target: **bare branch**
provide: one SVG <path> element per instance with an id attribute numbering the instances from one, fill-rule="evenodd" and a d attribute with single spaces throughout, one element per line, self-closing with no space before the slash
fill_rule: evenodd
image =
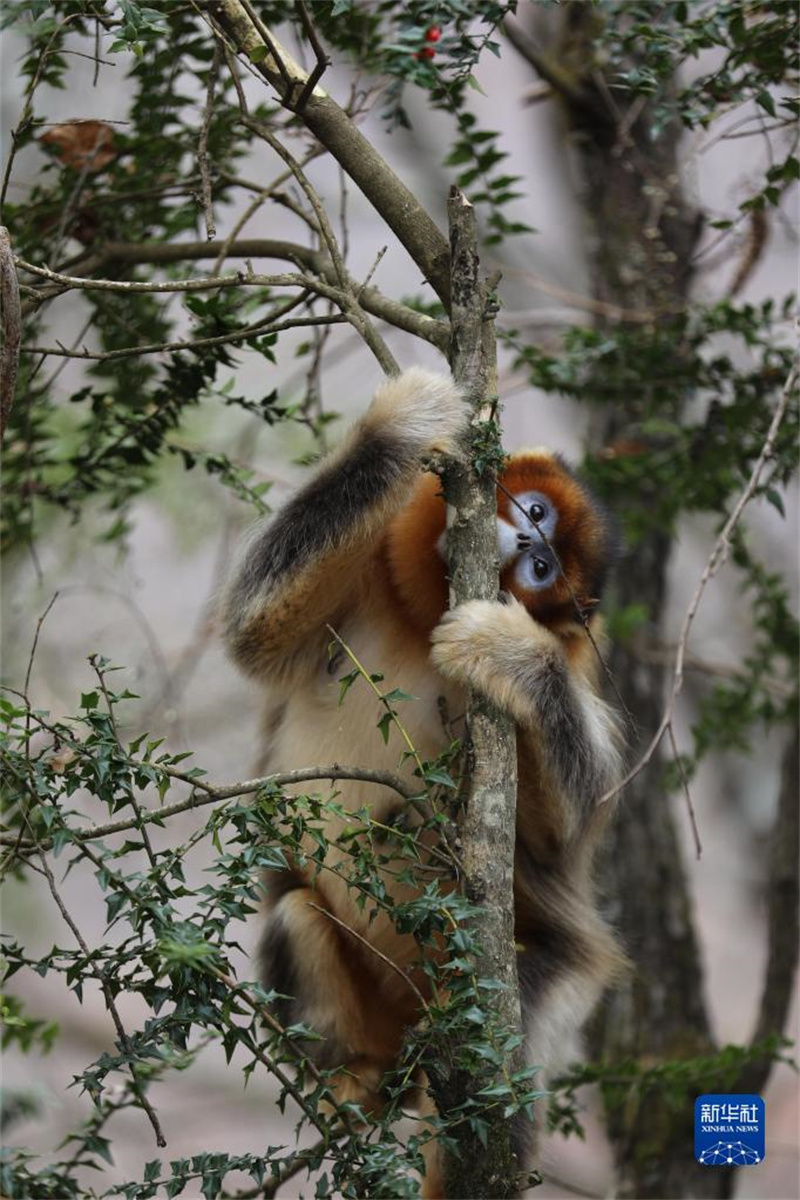
<path id="1" fill-rule="evenodd" d="M 281 1186 L 303 1170 L 308 1169 L 310 1163 L 318 1161 L 337 1139 L 336 1131 L 328 1131 L 325 1138 L 320 1139 L 314 1146 L 296 1152 L 283 1162 L 282 1166 L 259 1186 L 238 1191 L 231 1196 L 231 1200 L 271 1200 Z M 344 1130 L 340 1136 L 344 1136 Z"/>
<path id="2" fill-rule="evenodd" d="M 334 267 L 337 282 L 340 287 L 346 287 L 347 275 L 343 259 L 324 205 L 299 163 L 283 143 L 275 136 L 270 128 L 262 122 L 248 117 L 241 117 L 242 123 L 270 146 L 286 165 L 299 185 L 314 211 L 318 225 Z"/>
<path id="3" fill-rule="evenodd" d="M 283 1026 L 277 1019 L 266 1004 L 255 998 L 245 986 L 212 964 L 208 969 L 210 973 L 227 987 L 264 1021 L 266 1025 L 282 1039 L 282 1045 L 291 1046 L 298 1058 L 302 1060 L 302 1066 L 320 1087 L 326 1087 L 325 1082 L 314 1062 L 296 1046 L 292 1046 L 292 1042 Z M 309 1103 L 298 1085 L 286 1075 L 274 1060 L 267 1057 L 259 1047 L 250 1042 L 247 1047 L 269 1071 L 275 1075 L 323 1136 L 330 1136 L 330 1132 L 322 1121 L 316 1104 Z M 329 1095 L 328 1103 L 333 1103 L 337 1110 L 337 1115 L 348 1132 L 353 1132 L 350 1116 L 346 1111 L 341 1111 Z"/>
<path id="4" fill-rule="evenodd" d="M 108 689 L 104 673 L 96 655 L 89 655 L 89 662 L 94 671 L 104 698 L 114 736 L 118 747 L 122 750 L 114 709 L 114 704 Z M 137 818 L 137 829 L 140 834 L 146 854 L 152 868 L 156 869 L 156 860 L 148 832 L 143 822 L 143 811 L 132 790 L 130 796 L 131 805 Z"/>
<path id="5" fill-rule="evenodd" d="M 332 263 L 337 285 L 340 290 L 342 298 L 339 302 L 354 327 L 362 337 L 386 373 L 390 375 L 399 373 L 399 367 L 384 341 L 375 329 L 358 300 L 355 289 L 350 280 L 329 218 L 320 198 L 297 161 L 267 126 L 244 116 L 242 122 L 267 143 L 289 167 L 312 207 Z"/>
<path id="6" fill-rule="evenodd" d="M 234 274 L 160 282 L 125 281 L 66 275 L 46 267 L 28 263 L 15 255 L 14 261 L 18 267 L 27 272 L 61 285 L 65 288 L 70 289 L 146 294 L 192 292 L 199 292 L 237 286 L 304 286 L 301 277 L 286 274 L 272 275 L 258 275 L 249 271 L 240 271 Z"/>
<path id="7" fill-rule="evenodd" d="M 304 0 L 297 0 L 303 27 L 312 45 L 315 56 L 315 64 L 295 103 L 295 109 L 296 113 L 302 113 L 309 97 L 313 92 L 324 72 L 330 64 L 322 46 L 310 17 Z"/>
<path id="8" fill-rule="evenodd" d="M 695 846 L 696 857 L 699 861 L 702 856 L 702 845 L 697 824 L 696 815 L 686 774 L 676 741 L 672 722 L 670 722 L 667 731 L 669 738 L 674 761 L 677 767 L 680 777 Z"/>
<path id="9" fill-rule="evenodd" d="M 666 643 L 653 639 L 644 640 L 636 638 L 630 644 L 629 648 L 632 654 L 643 662 L 674 667 L 678 647 L 671 643 Z M 728 664 L 686 654 L 683 665 L 685 671 L 690 670 L 713 677 L 742 682 L 748 678 L 747 673 L 735 664 Z M 758 681 L 764 689 L 780 699 L 785 700 L 793 696 L 796 690 L 792 684 L 774 677 L 763 677 Z"/>
<path id="10" fill-rule="evenodd" d="M 0 226 L 0 331 L 2 338 L 0 349 L 0 441 L 4 435 L 6 426 L 12 408 L 17 380 L 22 327 L 19 288 L 9 233 L 5 227 Z"/>
<path id="11" fill-rule="evenodd" d="M 523 270 L 509 266 L 503 266 L 506 274 L 528 282 L 534 289 L 563 302 L 566 306 L 588 312 L 610 321 L 636 325 L 650 325 L 666 316 L 677 315 L 686 311 L 685 304 L 667 304 L 657 307 L 630 308 L 575 292 L 541 276 L 527 269 Z M 515 314 L 503 312 L 504 318 L 509 321 L 524 320 L 524 316 L 519 318 Z"/>
<path id="12" fill-rule="evenodd" d="M 217 258 L 220 263 L 226 257 L 249 259 L 263 257 L 285 259 L 320 276 L 331 288 L 336 286 L 336 278 L 332 264 L 323 252 L 300 244 L 271 239 L 239 239 L 228 245 L 227 241 L 174 243 L 108 243 L 97 252 L 76 261 L 71 279 L 86 279 L 91 273 L 109 268 L 118 263 L 165 265 L 183 261 L 198 261 L 208 258 Z M 357 292 L 361 306 L 373 315 L 397 328 L 422 338 L 445 352 L 449 343 L 449 323 L 428 316 L 385 296 L 375 287 L 361 288 L 347 276 L 350 284 Z M 40 303 L 58 294 L 71 284 L 62 286 L 45 284 L 37 294 L 36 302 Z M 287 281 L 292 276 L 275 276 L 269 278 Z M 330 299 L 332 293 L 328 290 L 323 293 Z M 281 286 L 294 286 L 285 281 Z"/>
<path id="13" fill-rule="evenodd" d="M 286 274 L 269 276 L 255 274 L 250 270 L 222 276 L 166 282 L 136 282 L 69 276 L 30 264 L 15 256 L 14 260 L 22 269 L 69 288 L 128 293 L 190 293 L 242 286 L 297 286 L 318 292 L 336 302 L 349 322 L 361 336 L 387 375 L 399 373 L 399 367 L 385 343 L 366 316 L 355 298 L 354 291 L 331 287 L 312 277 Z"/>
<path id="14" fill-rule="evenodd" d="M 235 223 L 224 240 L 212 268 L 212 274 L 218 274 L 224 261 L 242 230 L 266 200 L 273 196 L 277 203 L 284 203 L 276 192 L 291 176 L 291 171 L 287 169 L 268 185 L 262 188 L 256 188 L 256 195 Z M 303 168 L 320 153 L 320 149 L 315 147 L 303 157 L 300 164 Z M 238 184 L 238 178 L 231 173 L 221 172 L 221 177 L 230 183 Z M 244 108 L 242 112 L 246 114 L 248 109 Z"/>
<path id="15" fill-rule="evenodd" d="M 282 321 L 274 321 L 270 318 L 250 324 L 228 334 L 192 340 L 163 343 L 153 343 L 103 352 L 79 351 L 62 347 L 23 346 L 21 352 L 92 361 L 111 361 L 157 353 L 169 353 L 182 350 L 196 350 L 219 345 L 234 344 L 267 334 L 280 332 L 292 328 L 347 323 L 347 318 L 342 314 L 335 313 L 328 315 L 316 315 L 292 318 Z"/>
<path id="16" fill-rule="evenodd" d="M 215 39 L 213 56 L 208 75 L 206 99 L 197 155 L 197 163 L 201 178 L 201 200 L 203 208 L 207 239 L 212 240 L 216 235 L 216 227 L 213 219 L 211 178 L 208 158 L 208 139 L 213 111 L 214 96 L 222 55 L 220 42 Z"/>
<path id="17" fill-rule="evenodd" d="M 46 62 L 56 42 L 66 26 L 72 22 L 83 18 L 83 12 L 73 12 L 68 15 L 54 29 L 38 60 L 35 71 L 26 89 L 24 106 L 17 125 L 11 132 L 11 149 L 6 164 L 0 196 L 0 208 L 4 206 L 21 135 L 30 124 L 33 116 L 33 101 L 35 92 L 41 80 Z"/>
<path id="18" fill-rule="evenodd" d="M 446 306 L 449 302 L 449 247 L 446 239 L 416 198 L 360 131 L 345 111 L 316 84 L 299 114 L 302 121 L 336 159 L 391 228 Z M 236 48 L 277 91 L 282 102 L 291 109 L 292 88 L 287 88 L 287 81 L 303 90 L 310 77 L 291 57 L 270 31 L 265 38 L 249 15 L 241 0 L 221 0 L 215 14 Z"/>

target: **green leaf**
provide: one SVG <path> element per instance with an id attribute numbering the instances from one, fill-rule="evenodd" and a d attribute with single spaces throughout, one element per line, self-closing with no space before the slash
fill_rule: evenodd
<path id="1" fill-rule="evenodd" d="M 161 1164 L 160 1160 L 150 1160 L 145 1164 L 144 1173 L 144 1178 L 145 1182 L 152 1182 L 159 1178 L 161 1170 Z"/>
<path id="2" fill-rule="evenodd" d="M 786 514 L 783 499 L 779 492 L 772 488 L 767 488 L 765 492 L 765 496 L 767 500 L 779 513 L 785 520 Z"/>
<path id="3" fill-rule="evenodd" d="M 361 674 L 357 669 L 355 669 L 339 679 L 340 688 L 337 705 L 341 706 L 349 690 Z"/>
<path id="4" fill-rule="evenodd" d="M 384 695 L 383 699 L 388 702 L 393 703 L 397 701 L 409 701 L 417 699 L 417 697 L 398 688 L 396 688 Z"/>
<path id="5" fill-rule="evenodd" d="M 758 92 L 755 98 L 756 103 L 767 112 L 770 116 L 775 117 L 777 114 L 774 100 L 770 92 L 765 89 Z"/>
<path id="6" fill-rule="evenodd" d="M 86 1150 L 92 1153 L 96 1153 L 110 1165 L 114 1163 L 113 1157 L 111 1152 L 109 1139 L 97 1134 L 87 1137 L 85 1144 Z"/>
<path id="7" fill-rule="evenodd" d="M 424 770 L 424 779 L 427 784 L 439 784 L 448 788 L 455 789 L 457 785 L 448 772 L 440 768 L 433 768 Z"/>

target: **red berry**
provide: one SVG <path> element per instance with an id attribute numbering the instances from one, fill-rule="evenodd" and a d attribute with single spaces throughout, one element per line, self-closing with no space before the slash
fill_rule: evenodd
<path id="1" fill-rule="evenodd" d="M 418 60 L 425 59 L 431 59 L 435 57 L 436 52 L 431 46 L 424 46 L 419 51 L 414 54 L 414 58 Z"/>
<path id="2" fill-rule="evenodd" d="M 441 27 L 436 26 L 432 26 L 427 31 L 425 35 L 425 40 L 428 42 L 438 42 L 442 35 Z"/>

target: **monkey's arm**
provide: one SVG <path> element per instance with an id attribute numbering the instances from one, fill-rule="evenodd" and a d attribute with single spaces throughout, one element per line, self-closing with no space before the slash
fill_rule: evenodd
<path id="1" fill-rule="evenodd" d="M 525 607 L 510 596 L 507 602 L 471 601 L 447 613 L 432 634 L 432 662 L 442 674 L 482 693 L 514 718 L 523 734 L 535 739 L 538 753 L 562 797 L 567 836 L 578 831 L 593 805 L 614 784 L 620 767 L 613 714 L 580 672 L 571 669 L 559 638 L 530 616 Z"/>
<path id="2" fill-rule="evenodd" d="M 249 543 L 223 599 L 223 614 L 228 648 L 241 667 L 252 674 L 278 670 L 302 651 L 304 639 L 336 618 L 355 596 L 384 527 L 403 505 L 417 478 L 421 458 L 436 451 L 454 452 L 457 437 L 468 420 L 468 410 L 451 378 L 415 368 L 381 384 L 365 416 L 355 426 L 341 447 L 323 462 L 311 480 Z"/>

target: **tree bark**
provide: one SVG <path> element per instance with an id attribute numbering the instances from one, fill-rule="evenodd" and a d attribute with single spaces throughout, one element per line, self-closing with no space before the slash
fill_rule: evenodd
<path id="1" fill-rule="evenodd" d="M 474 962 L 475 977 L 499 981 L 503 988 L 495 993 L 494 1014 L 503 1033 L 522 1033 L 514 931 L 513 871 L 516 815 L 516 742 L 513 721 L 480 696 L 472 694 L 468 707 L 467 787 L 459 831 L 462 846 L 463 892 L 483 910 L 472 926 L 481 949 Z M 473 427 L 492 413 L 491 400 L 497 389 L 495 344 L 489 284 L 480 278 L 475 211 L 458 189 L 452 188 L 448 204 L 451 246 L 452 337 L 451 362 L 453 373 L 475 413 Z M 447 547 L 451 607 L 471 599 L 497 599 L 499 585 L 496 522 L 496 488 L 492 472 L 479 478 L 471 465 L 469 436 L 462 461 L 449 462 L 442 478 L 448 505 Z M 444 1160 L 444 1193 L 451 1200 L 470 1197 L 502 1200 L 517 1195 L 519 1167 L 513 1149 L 511 1123 L 502 1115 L 503 1105 L 484 1115 L 489 1125 L 485 1147 L 465 1121 L 450 1131 L 458 1151 Z M 523 1066 L 520 1051 L 513 1052 L 500 1068 L 490 1066 L 478 1075 L 456 1066 L 460 1046 L 451 1044 L 432 1084 L 441 1112 L 457 1109 L 484 1087 L 503 1082 L 507 1073 Z"/>
<path id="2" fill-rule="evenodd" d="M 610 1063 L 633 1060 L 645 1065 L 714 1053 L 692 906 L 670 799 L 663 789 L 663 762 L 658 754 L 626 787 L 620 811 L 601 856 L 601 871 L 611 919 L 620 932 L 633 967 L 628 979 L 610 994 L 593 1022 L 591 1040 L 594 1056 Z M 686 304 L 691 278 L 691 258 L 700 228 L 699 216 L 686 199 L 681 183 L 678 156 L 679 130 L 673 122 L 654 135 L 649 103 L 635 116 L 617 88 L 613 95 L 593 61 L 591 42 L 597 18 L 591 5 L 571 4 L 566 13 L 560 57 L 563 62 L 584 64 L 579 101 L 566 103 L 581 170 L 586 214 L 590 224 L 590 265 L 594 299 L 629 309 L 676 313 Z M 651 1198 L 730 1195 L 733 1172 L 700 1168 L 693 1157 L 693 1091 L 676 1104 L 656 1088 L 633 1093 L 626 1106 L 606 1109 L 618 1176 L 617 1195 L 644 1200 Z M 617 606 L 645 605 L 650 626 L 660 632 L 665 609 L 667 572 L 672 546 L 668 532 L 652 531 L 624 557 L 613 582 Z M 637 734 L 630 747 L 631 762 L 645 749 L 661 719 L 665 694 L 664 667 L 639 662 L 621 645 L 615 646 L 610 664 L 628 709 L 636 715 Z M 594 413 L 590 430 L 590 453 L 597 453 L 616 440 L 635 436 L 644 413 L 641 395 L 622 390 Z M 637 501 L 646 508 L 644 493 Z"/>

